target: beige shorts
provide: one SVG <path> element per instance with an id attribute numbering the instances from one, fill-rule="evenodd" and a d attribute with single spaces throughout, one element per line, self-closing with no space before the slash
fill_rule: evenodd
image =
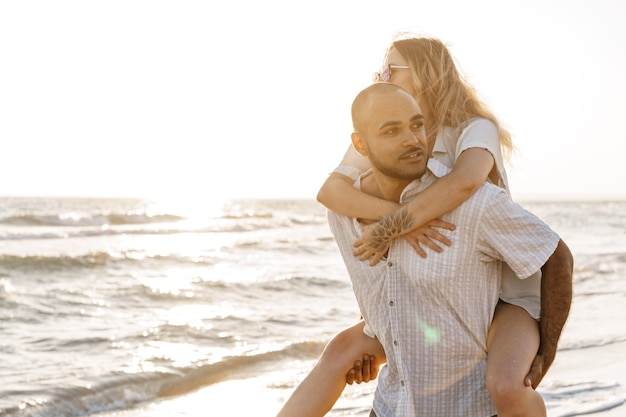
<path id="1" fill-rule="evenodd" d="M 531 316 L 537 320 L 540 318 L 541 302 L 541 269 L 529 277 L 522 279 L 518 278 L 507 264 L 502 264 L 502 277 L 500 299 L 510 304 L 516 305 L 526 310 Z"/>

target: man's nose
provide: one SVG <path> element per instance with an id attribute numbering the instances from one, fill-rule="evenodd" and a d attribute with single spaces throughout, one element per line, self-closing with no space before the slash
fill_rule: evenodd
<path id="1" fill-rule="evenodd" d="M 405 135 L 405 139 L 404 141 L 406 146 L 415 146 L 417 145 L 423 147 L 425 144 L 422 142 L 420 134 L 410 130 L 409 129 Z"/>

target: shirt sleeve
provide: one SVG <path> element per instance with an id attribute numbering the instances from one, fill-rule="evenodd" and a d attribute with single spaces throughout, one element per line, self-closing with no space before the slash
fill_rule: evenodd
<path id="1" fill-rule="evenodd" d="M 333 171 L 333 173 L 337 173 L 348 177 L 355 181 L 357 180 L 359 176 L 370 168 L 367 158 L 361 155 L 350 145 L 341 162 Z"/>
<path id="2" fill-rule="evenodd" d="M 498 259 L 506 262 L 519 278 L 523 279 L 530 276 L 541 268 L 554 252 L 560 239 L 558 235 L 546 224 L 533 214 L 511 200 L 509 196 L 504 190 L 488 184 L 489 191 L 481 224 L 481 252 L 492 258 Z"/>
<path id="3" fill-rule="evenodd" d="M 473 118 L 466 126 L 459 137 L 457 143 L 454 160 L 456 161 L 462 152 L 471 148 L 479 148 L 484 149 L 491 153 L 494 159 L 501 184 L 495 184 L 509 190 L 508 181 L 506 174 L 500 141 L 496 126 L 489 120 L 482 118 Z"/>
<path id="4" fill-rule="evenodd" d="M 376 336 L 373 330 L 367 322 L 366 322 L 363 328 L 363 333 L 367 336 L 371 338 L 376 338 Z"/>

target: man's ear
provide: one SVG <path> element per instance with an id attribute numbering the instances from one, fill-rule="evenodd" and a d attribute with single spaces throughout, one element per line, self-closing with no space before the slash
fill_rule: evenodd
<path id="1" fill-rule="evenodd" d="M 363 156 L 368 156 L 367 144 L 366 143 L 363 137 L 363 135 L 357 132 L 353 132 L 355 133 L 352 133 L 351 138 L 353 146 L 357 152 Z"/>

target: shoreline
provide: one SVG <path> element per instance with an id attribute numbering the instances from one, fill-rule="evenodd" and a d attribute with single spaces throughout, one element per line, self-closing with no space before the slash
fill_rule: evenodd
<path id="1" fill-rule="evenodd" d="M 557 353 L 556 359 L 538 390 L 544 397 L 547 406 L 549 407 L 550 390 L 557 384 L 569 384 L 570 387 L 574 387 L 578 384 L 590 384 L 600 386 L 609 392 L 602 395 L 579 395 L 574 388 L 570 395 L 572 399 L 569 412 L 576 412 L 580 414 L 569 414 L 567 409 L 552 410 L 548 408 L 548 417 L 572 415 L 590 415 L 600 417 L 622 417 L 626 415 L 626 354 L 626 340 L 606 345 L 561 351 Z"/>
<path id="2" fill-rule="evenodd" d="M 605 417 L 624 417 L 626 413 L 626 341 L 600 346 L 560 351 L 555 361 L 538 390 L 546 402 L 548 417 L 584 416 Z M 105 412 L 97 415 L 101 417 L 166 417 L 173 414 L 191 417 L 205 415 L 207 409 L 232 415 L 254 415 L 270 417 L 275 416 L 293 388 L 286 385 L 276 385 L 276 381 L 284 381 L 290 378 L 290 370 L 265 371 L 244 379 L 230 380 L 204 387 L 184 395 L 162 398 L 130 409 Z M 341 413 L 351 410 L 354 416 L 366 416 L 367 412 L 356 411 L 368 403 L 371 393 L 363 386 L 353 386 L 350 390 L 354 390 L 355 398 L 347 401 L 340 399 L 334 411 Z"/>

